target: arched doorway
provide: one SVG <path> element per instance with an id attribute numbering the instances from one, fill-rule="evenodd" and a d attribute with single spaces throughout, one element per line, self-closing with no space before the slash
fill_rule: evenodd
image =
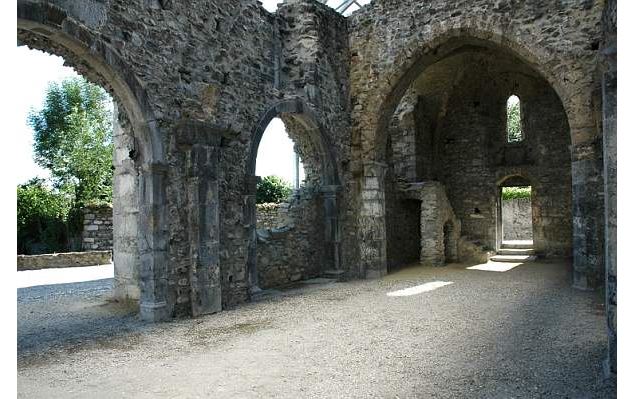
<path id="1" fill-rule="evenodd" d="M 115 145 L 118 149 L 115 154 L 114 203 L 114 244 L 115 282 L 114 296 L 123 299 L 138 300 L 141 318 L 153 321 L 165 320 L 171 317 L 171 305 L 167 295 L 168 249 L 167 230 L 159 225 L 159 220 L 166 220 L 165 177 L 167 171 L 163 145 L 147 95 L 133 73 L 127 69 L 126 65 L 111 48 L 67 15 L 65 11 L 49 4 L 31 3 L 18 3 L 18 40 L 20 44 L 60 56 L 88 80 L 105 88 L 113 96 L 118 116 L 115 121 Z M 88 41 L 94 44 L 89 48 L 84 44 Z"/>
<path id="2" fill-rule="evenodd" d="M 405 181 L 408 185 L 440 183 L 447 194 L 450 207 L 460 222 L 461 235 L 489 250 L 499 249 L 500 241 L 497 237 L 498 187 L 501 177 L 513 175 L 530 175 L 540 182 L 538 195 L 532 196 L 535 222 L 533 227 L 536 250 L 548 256 L 570 256 L 572 249 L 572 213 L 571 134 L 566 113 L 560 97 L 546 78 L 514 53 L 499 45 L 472 37 L 453 37 L 443 44 L 433 53 L 425 55 L 398 83 L 384 105 L 390 114 L 380 114 L 377 135 L 378 154 L 385 148 L 386 169 L 384 187 L 386 193 L 385 216 L 387 248 L 390 256 L 392 226 L 417 216 L 405 208 L 394 210 L 397 205 L 388 203 L 392 192 L 403 191 Z M 517 123 L 516 130 L 510 131 L 508 121 L 511 115 Z"/>

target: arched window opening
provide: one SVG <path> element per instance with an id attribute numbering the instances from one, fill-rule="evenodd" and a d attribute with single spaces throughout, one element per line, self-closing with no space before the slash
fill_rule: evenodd
<path id="1" fill-rule="evenodd" d="M 293 190 L 297 190 L 304 184 L 305 178 L 304 166 L 301 158 L 297 152 L 294 143 L 289 136 L 282 120 L 278 118 L 274 118 L 267 127 L 260 142 L 256 159 L 256 175 L 263 178 L 260 184 L 272 184 L 271 195 L 260 190 L 263 194 L 256 200 L 260 203 L 271 202 L 285 202 Z"/>
<path id="2" fill-rule="evenodd" d="M 507 141 L 509 143 L 514 143 L 523 141 L 524 137 L 522 126 L 522 121 L 521 106 L 519 97 L 515 95 L 511 95 L 507 101 L 506 123 Z"/>
<path id="3" fill-rule="evenodd" d="M 336 209 L 336 199 L 329 195 L 329 167 L 324 163 L 329 161 L 327 153 L 323 151 L 327 146 L 320 142 L 320 132 L 309 115 L 297 113 L 278 113 L 279 117 L 271 119 L 262 133 L 252 162 L 256 177 L 256 195 L 249 200 L 255 202 L 250 208 L 254 210 L 250 223 L 254 231 L 247 265 L 250 277 L 250 295 L 253 300 L 265 295 L 268 290 L 283 287 L 298 281 L 318 277 L 327 270 L 333 269 L 337 249 L 335 241 L 329 233 L 337 231 L 337 223 L 333 213 Z"/>

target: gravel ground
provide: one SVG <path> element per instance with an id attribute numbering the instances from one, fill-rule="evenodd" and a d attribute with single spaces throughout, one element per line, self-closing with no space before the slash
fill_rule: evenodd
<path id="1" fill-rule="evenodd" d="M 600 379 L 606 338 L 604 314 L 599 293 L 573 291 L 567 265 L 552 263 L 523 264 L 505 272 L 471 270 L 460 264 L 442 268 L 408 267 L 381 280 L 301 286 L 257 303 L 244 304 L 238 308 L 202 318 L 152 325 L 139 322 L 133 309 L 107 300 L 111 280 L 18 290 L 18 396 L 49 398 L 76 397 L 97 398 L 130 397 L 273 398 L 616 398 L 614 383 Z M 423 288 L 406 291 L 407 296 L 387 296 L 395 291 L 414 287 Z M 452 283 L 422 286 L 432 282 Z"/>

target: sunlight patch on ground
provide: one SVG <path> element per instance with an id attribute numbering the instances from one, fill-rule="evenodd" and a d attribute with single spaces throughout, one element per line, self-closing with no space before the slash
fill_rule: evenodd
<path id="1" fill-rule="evenodd" d="M 110 278 L 114 278 L 114 272 L 113 263 L 106 265 L 83 267 L 58 268 L 26 271 L 19 271 L 16 278 L 17 288 L 22 288 L 41 285 L 71 283 L 98 280 Z"/>
<path id="2" fill-rule="evenodd" d="M 465 268 L 471 270 L 487 271 L 496 272 L 506 272 L 516 267 L 521 265 L 523 263 L 499 262 L 489 262 L 485 264 L 480 264 L 473 266 Z"/>
<path id="3" fill-rule="evenodd" d="M 432 291 L 447 285 L 453 284 L 453 282 L 435 281 L 404 289 L 387 293 L 387 296 L 393 297 L 397 297 L 410 296 L 420 294 L 426 292 Z"/>

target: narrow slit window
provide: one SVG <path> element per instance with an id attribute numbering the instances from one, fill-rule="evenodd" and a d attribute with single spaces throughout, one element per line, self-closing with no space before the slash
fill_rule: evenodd
<path id="1" fill-rule="evenodd" d="M 524 138 L 522 127 L 522 117 L 521 112 L 520 99 L 515 95 L 513 95 L 508 98 L 507 103 L 507 121 L 506 125 L 507 137 L 507 142 L 510 143 L 521 142 Z"/>

